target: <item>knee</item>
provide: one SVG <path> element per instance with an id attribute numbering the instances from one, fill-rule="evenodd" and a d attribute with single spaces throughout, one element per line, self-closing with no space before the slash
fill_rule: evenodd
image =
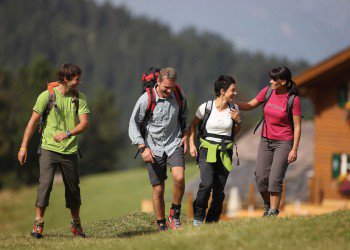
<path id="1" fill-rule="evenodd" d="M 155 185 L 157 186 L 153 186 L 153 196 L 156 197 L 163 197 L 164 193 L 164 187 L 161 185 Z"/>
<path id="2" fill-rule="evenodd" d="M 54 182 L 48 179 L 44 179 L 46 180 L 41 180 L 39 184 L 39 189 L 43 191 L 50 192 L 52 189 L 53 183 Z"/>
<path id="3" fill-rule="evenodd" d="M 173 179 L 175 183 L 179 184 L 183 184 L 185 179 L 184 176 L 184 174 L 182 173 L 177 174 L 173 175 Z"/>
<path id="4" fill-rule="evenodd" d="M 277 179 L 270 181 L 268 189 L 269 192 L 274 193 L 281 193 L 283 190 L 283 180 Z"/>
<path id="5" fill-rule="evenodd" d="M 256 181 L 257 188 L 260 192 L 263 191 L 267 191 L 269 184 L 269 179 L 265 177 L 257 176 L 257 174 L 255 179 Z"/>
<path id="6" fill-rule="evenodd" d="M 224 191 L 224 185 L 220 185 L 222 184 L 218 185 L 213 185 L 213 195 L 220 196 L 225 196 Z"/>
<path id="7" fill-rule="evenodd" d="M 212 201 L 213 202 L 220 206 L 222 206 L 222 204 L 225 198 L 225 195 L 223 191 L 219 191 L 221 192 L 213 192 Z"/>
<path id="8" fill-rule="evenodd" d="M 203 190 L 208 190 L 210 191 L 212 189 L 213 185 L 213 181 L 211 180 L 205 180 L 206 181 L 202 181 L 200 184 L 200 189 Z"/>

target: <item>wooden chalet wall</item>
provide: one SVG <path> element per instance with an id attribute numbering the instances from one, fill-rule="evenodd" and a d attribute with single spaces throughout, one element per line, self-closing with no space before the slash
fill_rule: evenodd
<path id="1" fill-rule="evenodd" d="M 337 66 L 321 74 L 314 76 L 307 84 L 300 86 L 302 94 L 308 96 L 313 102 L 315 114 L 314 121 L 314 170 L 313 190 L 310 190 L 311 194 L 317 197 L 314 201 L 320 201 L 320 198 L 331 199 L 335 199 L 346 198 L 339 193 L 337 179 L 332 179 L 332 158 L 334 154 L 339 154 L 343 153 L 350 154 L 350 126 L 348 122 L 345 118 L 345 109 L 338 106 L 339 98 L 339 90 L 341 84 L 348 84 L 350 81 L 350 60 L 345 63 Z M 316 195 L 317 191 L 322 193 Z"/>

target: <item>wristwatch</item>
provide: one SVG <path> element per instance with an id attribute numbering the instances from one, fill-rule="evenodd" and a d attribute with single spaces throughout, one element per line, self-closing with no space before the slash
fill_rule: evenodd
<path id="1" fill-rule="evenodd" d="M 142 154 L 145 150 L 147 147 L 148 146 L 144 146 L 140 148 L 139 147 L 139 152 Z"/>
<path id="2" fill-rule="evenodd" d="M 66 133 L 68 136 L 68 138 L 71 138 L 72 134 L 70 130 L 67 130 Z"/>

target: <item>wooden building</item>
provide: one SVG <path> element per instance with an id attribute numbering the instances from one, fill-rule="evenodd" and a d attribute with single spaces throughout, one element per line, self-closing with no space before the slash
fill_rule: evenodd
<path id="1" fill-rule="evenodd" d="M 320 202 L 324 199 L 350 199 L 350 196 L 341 191 L 341 180 L 347 176 L 350 169 L 350 47 L 314 66 L 299 75 L 294 79 L 300 90 L 301 95 L 309 97 L 313 104 L 314 108 L 314 174 L 312 183 L 310 185 L 311 201 L 316 202 Z"/>

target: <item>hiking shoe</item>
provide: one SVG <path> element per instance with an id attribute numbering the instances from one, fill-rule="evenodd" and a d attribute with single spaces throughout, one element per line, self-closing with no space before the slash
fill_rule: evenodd
<path id="1" fill-rule="evenodd" d="M 44 226 L 44 222 L 43 218 L 39 218 L 41 219 L 35 219 L 34 223 L 33 230 L 31 233 L 31 237 L 32 236 L 38 239 L 42 237 L 42 234 Z"/>
<path id="2" fill-rule="evenodd" d="M 203 224 L 203 220 L 198 220 L 194 219 L 193 224 L 194 226 L 199 227 Z"/>
<path id="3" fill-rule="evenodd" d="M 175 230 L 180 228 L 181 227 L 180 216 L 181 210 L 170 209 L 170 214 L 168 218 L 168 224 L 171 229 Z"/>
<path id="4" fill-rule="evenodd" d="M 159 231 L 164 231 L 168 230 L 168 227 L 165 218 L 164 220 L 158 221 L 157 222 L 158 227 Z"/>
<path id="5" fill-rule="evenodd" d="M 269 213 L 268 211 L 268 216 L 271 217 L 277 217 L 279 213 L 279 210 L 277 209 L 270 209 Z"/>
<path id="6" fill-rule="evenodd" d="M 74 236 L 78 236 L 83 238 L 87 237 L 86 236 L 81 225 L 80 219 L 76 220 L 72 220 L 71 223 L 71 232 L 72 232 Z"/>
<path id="7" fill-rule="evenodd" d="M 270 208 L 270 203 L 264 203 L 264 210 L 263 217 L 264 217 L 268 216 Z"/>

